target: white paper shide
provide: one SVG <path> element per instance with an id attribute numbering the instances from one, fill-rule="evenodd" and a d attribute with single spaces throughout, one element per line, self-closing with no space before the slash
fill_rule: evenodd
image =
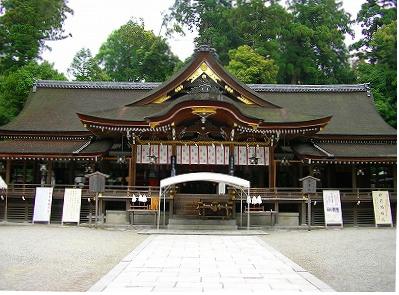
<path id="1" fill-rule="evenodd" d="M 324 214 L 325 216 L 325 225 L 341 225 L 343 224 L 342 217 L 341 205 L 340 196 L 340 192 L 337 190 L 324 190 L 323 193 Z"/>

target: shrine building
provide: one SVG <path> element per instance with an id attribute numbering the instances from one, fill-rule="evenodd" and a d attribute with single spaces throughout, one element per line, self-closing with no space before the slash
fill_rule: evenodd
<path id="1" fill-rule="evenodd" d="M 277 213 L 278 218 L 270 223 L 295 226 L 306 223 L 305 199 L 299 179 L 309 175 L 318 178 L 317 192 L 312 198 L 312 225 L 323 225 L 322 189 L 340 189 L 344 225 L 373 225 L 374 220 L 371 190 L 382 189 L 389 191 L 394 220 L 396 224 L 396 130 L 387 124 L 378 113 L 368 84 L 342 85 L 307 85 L 243 84 L 222 67 L 214 50 L 206 46 L 197 48 L 190 61 L 179 71 L 163 83 L 141 82 L 94 82 L 36 81 L 22 112 L 11 122 L 0 128 L 0 174 L 8 185 L 7 219 L 18 221 L 31 221 L 34 201 L 34 188 L 38 186 L 54 186 L 51 221 L 58 222 L 62 213 L 62 190 L 67 187 L 83 187 L 81 220 L 86 221 L 92 203 L 85 175 L 98 170 L 107 175 L 106 190 L 102 196 L 99 210 L 105 221 L 113 211 L 123 212 L 130 209 L 132 194 L 146 194 L 150 199 L 159 189 L 160 180 L 175 175 L 199 172 L 211 172 L 235 176 L 250 181 L 250 195 L 262 197 L 261 211 Z M 177 184 L 167 195 L 168 218 L 187 216 L 203 218 L 197 209 L 206 199 L 213 204 L 231 203 L 232 214 L 214 211 L 214 217 L 235 218 L 239 210 L 236 193 L 228 187 L 224 187 L 212 182 L 197 181 Z M 0 199 L 0 221 L 4 218 L 5 205 Z"/>

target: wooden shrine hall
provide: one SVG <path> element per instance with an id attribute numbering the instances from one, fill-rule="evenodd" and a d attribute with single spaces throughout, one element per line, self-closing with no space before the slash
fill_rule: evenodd
<path id="1" fill-rule="evenodd" d="M 264 215 L 273 224 L 298 226 L 306 223 L 307 213 L 299 179 L 308 175 L 319 178 L 318 193 L 323 189 L 340 189 L 344 224 L 349 225 L 374 225 L 371 190 L 382 189 L 389 191 L 394 220 L 396 223 L 396 130 L 385 123 L 376 110 L 369 85 L 301 85 L 243 84 L 224 69 L 212 48 L 199 46 L 186 66 L 163 83 L 36 81 L 22 112 L 11 122 L 0 128 L 0 174 L 8 185 L 8 207 L 0 199 L 0 221 L 6 213 L 9 220 L 31 221 L 35 186 L 54 186 L 52 221 L 59 221 L 62 210 L 62 190 L 68 187 L 83 187 L 81 219 L 86 221 L 92 206 L 92 195 L 86 189 L 89 181 L 83 176 L 96 170 L 108 175 L 105 192 L 101 195 L 99 211 L 105 221 L 119 220 L 114 213 L 124 214 L 136 206 L 131 198 L 142 197 L 141 205 L 150 210 L 156 205 L 150 202 L 159 190 L 160 180 L 171 176 L 199 172 L 211 172 L 239 177 L 251 182 L 250 195 L 260 199 L 256 211 L 271 213 L 258 216 L 260 222 Z M 235 219 L 240 209 L 237 192 L 230 187 L 210 182 L 195 181 L 177 184 L 168 192 L 167 203 L 168 218 L 187 216 L 200 219 L 214 218 Z M 312 198 L 311 225 L 323 225 L 323 209 L 321 194 L 317 193 Z M 274 221 L 271 216 L 273 212 L 277 217 Z"/>

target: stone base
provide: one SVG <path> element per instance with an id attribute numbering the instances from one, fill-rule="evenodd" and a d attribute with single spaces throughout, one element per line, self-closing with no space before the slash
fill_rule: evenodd
<path id="1" fill-rule="evenodd" d="M 126 211 L 110 210 L 106 210 L 106 223 L 111 224 L 129 224 L 129 221 L 128 216 Z"/>
<path id="2" fill-rule="evenodd" d="M 299 226 L 299 213 L 295 212 L 279 212 L 278 215 L 277 225 L 282 226 Z"/>
<path id="3" fill-rule="evenodd" d="M 276 213 L 272 213 L 269 211 L 264 211 L 262 212 L 251 212 L 250 215 L 250 225 L 253 226 L 270 226 L 275 225 L 276 219 Z M 247 213 L 243 213 L 243 221 L 242 226 L 247 226 L 247 220 L 248 216 Z M 237 224 L 240 225 L 240 213 L 237 213 Z"/>

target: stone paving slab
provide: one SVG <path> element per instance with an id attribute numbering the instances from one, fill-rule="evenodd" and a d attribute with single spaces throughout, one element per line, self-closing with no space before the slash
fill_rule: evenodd
<path id="1" fill-rule="evenodd" d="M 137 234 L 150 235 L 156 234 L 159 235 L 217 235 L 240 236 L 242 235 L 247 236 L 251 236 L 268 235 L 270 234 L 260 229 L 259 230 L 255 229 L 248 230 L 244 229 L 238 230 L 191 230 L 175 229 L 177 230 L 169 229 L 162 229 L 145 228 L 138 230 Z"/>
<path id="2" fill-rule="evenodd" d="M 89 291 L 117 292 L 121 291 L 153 293 L 158 292 L 185 292 L 196 293 L 207 292 L 214 293 L 237 291 L 248 293 L 258 293 L 267 291 L 316 292 L 330 292 L 334 290 L 261 240 L 260 238 L 252 236 L 184 235 L 152 235 L 126 257 L 119 264 L 92 287 Z"/>

